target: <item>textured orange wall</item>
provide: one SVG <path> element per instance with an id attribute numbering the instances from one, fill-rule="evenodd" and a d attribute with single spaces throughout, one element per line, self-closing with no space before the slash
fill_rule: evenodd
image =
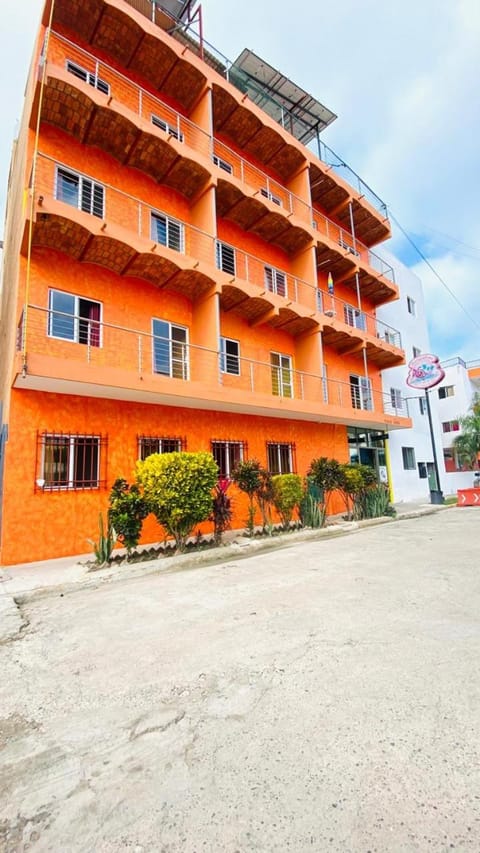
<path id="1" fill-rule="evenodd" d="M 4 565 L 83 553 L 91 549 L 85 539 L 97 537 L 99 511 L 106 511 L 110 486 L 118 476 L 132 482 L 137 454 L 137 438 L 139 434 L 186 437 L 188 451 L 210 450 L 210 439 L 248 441 L 248 458 L 256 458 L 266 464 L 266 441 L 296 442 L 297 473 L 304 475 L 312 458 L 321 455 L 333 456 L 345 462 L 348 458 L 346 428 L 342 426 L 176 408 L 19 390 L 13 390 L 9 438 L 6 449 L 5 492 L 1 561 Z M 108 435 L 107 489 L 98 491 L 35 492 L 35 479 L 40 475 L 39 462 L 35 471 L 37 430 Z M 149 518 L 143 541 L 159 541 L 163 533 L 154 520 Z M 234 527 L 243 527 L 246 516 L 244 501 L 236 499 Z"/>

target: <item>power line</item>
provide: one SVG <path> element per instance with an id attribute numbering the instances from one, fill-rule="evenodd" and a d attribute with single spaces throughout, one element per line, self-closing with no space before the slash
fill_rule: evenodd
<path id="1" fill-rule="evenodd" d="M 404 236 L 421 258 L 431 271 L 444 287 L 457 304 L 475 326 L 480 330 L 480 324 L 473 317 L 440 275 L 420 249 L 414 242 L 389 209 L 389 215 Z"/>

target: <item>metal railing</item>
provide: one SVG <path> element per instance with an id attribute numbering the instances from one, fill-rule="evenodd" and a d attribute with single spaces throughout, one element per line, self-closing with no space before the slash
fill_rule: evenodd
<path id="1" fill-rule="evenodd" d="M 370 267 L 391 281 L 395 283 L 395 276 L 393 268 L 379 257 L 376 253 L 372 252 L 367 246 L 357 239 L 352 236 L 351 232 L 343 228 L 313 207 L 312 212 L 312 223 L 315 230 L 337 244 L 347 253 L 351 254 L 353 258 L 357 259 Z"/>
<path id="2" fill-rule="evenodd" d="M 316 147 L 316 152 L 320 160 L 332 168 L 334 172 L 351 186 L 375 208 L 379 212 L 387 219 L 388 215 L 387 206 L 371 188 L 360 177 L 350 166 L 320 139 L 318 139 Z M 309 147 L 313 148 L 313 141 Z"/>
<path id="3" fill-rule="evenodd" d="M 344 322 L 351 327 L 367 333 L 398 348 L 402 349 L 401 335 L 399 331 L 380 320 L 374 315 L 360 309 L 356 306 L 319 288 L 317 298 L 317 307 L 320 312 Z"/>
<path id="4" fill-rule="evenodd" d="M 270 398 L 273 408 L 277 399 L 297 401 L 300 411 L 302 402 L 318 404 L 319 412 L 336 407 L 351 411 L 361 410 L 404 417 L 409 416 L 407 400 L 393 400 L 390 394 L 369 388 L 368 394 L 359 394 L 358 386 L 346 381 L 278 366 L 271 363 L 240 356 L 229 363 L 232 372 L 223 372 L 227 363 L 221 351 L 190 344 L 186 328 L 184 341 L 105 322 L 101 317 L 96 319 L 30 304 L 26 313 L 28 320 L 22 331 L 21 348 L 25 347 L 28 355 L 43 355 L 59 359 L 58 368 L 62 379 L 70 375 L 68 363 L 82 363 L 86 365 L 85 381 L 91 381 L 91 368 L 108 368 L 112 370 L 111 381 L 120 370 L 123 384 L 130 373 L 129 387 L 136 387 L 139 378 L 150 376 L 153 382 L 172 381 L 171 392 L 182 396 L 192 396 L 204 389 L 217 389 L 220 398 L 226 389 L 238 402 L 239 393 L 247 406 L 252 400 L 252 394 Z"/>
<path id="5" fill-rule="evenodd" d="M 153 133 L 163 132 L 207 157 L 211 157 L 213 144 L 211 135 L 167 104 L 127 78 L 116 70 L 56 32 L 52 32 L 49 41 L 47 61 L 65 68 L 68 62 L 72 62 L 84 69 L 91 78 L 90 84 L 79 79 L 78 74 L 72 74 L 72 81 L 75 85 L 94 86 L 96 81 L 100 80 L 108 84 L 110 102 L 116 101 L 149 123 Z"/>

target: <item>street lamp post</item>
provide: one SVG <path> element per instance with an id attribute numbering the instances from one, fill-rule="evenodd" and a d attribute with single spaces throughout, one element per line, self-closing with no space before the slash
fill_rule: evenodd
<path id="1" fill-rule="evenodd" d="M 443 494 L 440 488 L 440 481 L 438 465 L 429 394 L 429 390 L 443 380 L 445 373 L 440 364 L 438 356 L 430 354 L 422 354 L 412 359 L 408 364 L 409 372 L 406 381 L 408 386 L 417 390 L 424 390 L 428 416 L 435 475 L 435 489 L 430 489 L 430 500 L 432 504 L 444 504 L 444 499 Z"/>

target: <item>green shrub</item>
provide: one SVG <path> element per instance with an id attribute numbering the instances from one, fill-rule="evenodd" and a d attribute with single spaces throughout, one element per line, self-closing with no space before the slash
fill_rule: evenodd
<path id="1" fill-rule="evenodd" d="M 125 479 L 117 479 L 113 485 L 110 495 L 110 506 L 108 512 L 109 523 L 114 527 L 118 539 L 127 551 L 127 558 L 129 559 L 132 551 L 138 544 L 140 537 L 143 521 L 149 513 L 149 508 L 137 485 L 129 485 Z"/>
<path id="2" fill-rule="evenodd" d="M 295 507 L 299 506 L 302 500 L 303 494 L 303 489 L 301 477 L 294 474 L 280 474 L 272 477 L 273 495 L 273 502 L 282 520 L 283 527 L 287 529 L 291 521 Z"/>
<path id="3" fill-rule="evenodd" d="M 330 459 L 326 457 L 320 457 L 313 460 L 307 473 L 307 477 L 309 484 L 309 490 L 313 486 L 317 488 L 321 496 L 321 500 L 323 504 L 323 508 L 322 512 L 324 521 L 328 513 L 328 508 L 332 493 L 340 488 L 341 478 L 341 464 L 335 459 Z"/>
<path id="4" fill-rule="evenodd" d="M 232 479 L 236 484 L 240 490 L 246 493 L 249 499 L 249 507 L 247 525 L 248 532 L 252 537 L 254 530 L 255 508 L 254 502 L 262 483 L 262 473 L 263 469 L 260 462 L 255 459 L 239 461 L 232 472 Z"/>
<path id="5" fill-rule="evenodd" d="M 99 537 L 98 542 L 91 539 L 86 540 L 92 545 L 95 556 L 95 564 L 100 567 L 107 565 L 110 561 L 113 549 L 117 539 L 117 535 L 115 530 L 109 522 L 105 531 L 103 516 L 102 513 L 99 513 Z"/>
<path id="6" fill-rule="evenodd" d="M 142 461 L 137 462 L 137 480 L 143 487 L 144 496 L 150 509 L 167 532 L 174 538 L 177 550 L 183 551 L 188 537 L 195 525 L 209 518 L 212 510 L 212 491 L 218 479 L 218 467 L 210 453 L 204 452 L 195 453 L 178 453 L 152 454 Z"/>
<path id="7" fill-rule="evenodd" d="M 383 516 L 395 516 L 396 512 L 393 506 L 390 505 L 389 491 L 387 486 L 383 484 L 375 484 L 364 490 L 358 503 L 357 517 L 365 519 L 370 518 L 375 518 Z"/>
<path id="8" fill-rule="evenodd" d="M 308 490 L 304 492 L 299 508 L 300 514 L 300 519 L 304 527 L 319 528 L 323 526 L 324 522 L 324 512 L 322 506 L 312 493 L 311 494 Z"/>
<path id="9" fill-rule="evenodd" d="M 214 488 L 214 493 L 212 503 L 211 519 L 214 525 L 214 543 L 220 546 L 223 534 L 230 526 L 233 513 L 231 504 L 231 500 L 227 493 L 231 481 L 226 478 L 220 478 Z"/>

